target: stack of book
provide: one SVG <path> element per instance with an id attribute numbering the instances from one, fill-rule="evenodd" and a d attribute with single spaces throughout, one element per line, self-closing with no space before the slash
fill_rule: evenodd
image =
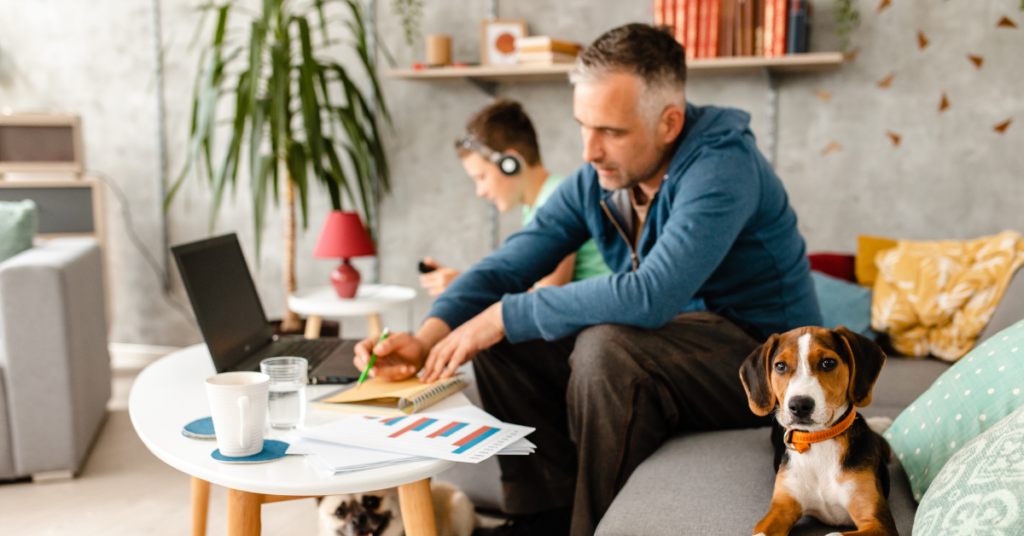
<path id="1" fill-rule="evenodd" d="M 790 54 L 808 52 L 809 18 L 809 0 L 654 0 L 655 25 L 670 27 L 677 41 L 685 47 L 687 59 L 744 56 L 775 57 Z"/>
<path id="2" fill-rule="evenodd" d="M 559 63 L 573 63 L 581 48 L 579 44 L 554 39 L 548 36 L 530 36 L 520 38 L 518 43 L 519 47 L 518 61 L 519 65 L 535 66 L 561 64 Z"/>

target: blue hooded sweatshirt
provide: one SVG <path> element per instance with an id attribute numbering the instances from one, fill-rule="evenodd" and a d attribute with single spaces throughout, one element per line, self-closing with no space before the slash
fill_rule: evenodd
<path id="1" fill-rule="evenodd" d="M 500 299 L 506 337 L 513 343 L 533 339 L 558 340 L 595 324 L 614 323 L 649 328 L 659 328 L 684 311 L 706 310 L 760 330 L 764 336 L 822 322 L 812 282 L 805 244 L 783 185 L 756 146 L 747 113 L 735 109 L 688 105 L 682 137 L 659 189 L 652 200 L 635 253 L 627 237 L 634 237 L 628 190 L 603 190 L 593 167 L 587 163 L 564 181 L 527 226 L 507 239 L 503 246 L 454 280 L 434 304 L 430 314 L 454 329 Z M 558 263 L 592 237 L 613 274 L 527 292 L 532 285 L 555 269 Z"/>

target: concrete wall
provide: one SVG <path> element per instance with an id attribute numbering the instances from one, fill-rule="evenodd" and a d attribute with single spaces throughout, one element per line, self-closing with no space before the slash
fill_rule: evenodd
<path id="1" fill-rule="evenodd" d="M 855 58 L 838 72 L 780 77 L 778 172 L 786 184 L 811 250 L 853 251 L 857 234 L 870 233 L 907 238 L 967 238 L 1013 228 L 1024 230 L 1018 204 L 1024 199 L 1024 68 L 1024 16 L 1018 0 L 896 0 L 879 13 L 877 0 L 859 2 L 864 20 L 853 36 Z M 155 253 L 159 248 L 156 117 L 149 1 L 0 0 L 0 108 L 62 110 L 82 114 L 88 167 L 105 172 L 127 191 L 137 232 Z M 430 84 L 387 79 L 384 90 L 395 120 L 388 142 L 395 191 L 382 204 L 381 272 L 385 282 L 416 286 L 415 261 L 428 254 L 458 268 L 466 268 L 489 251 L 488 206 L 476 198 L 450 147 L 469 115 L 489 101 L 484 93 L 464 82 Z M 200 341 L 197 329 L 171 306 L 160 291 L 160 281 L 127 240 L 117 201 L 110 199 L 108 215 L 115 319 L 113 341 L 179 345 Z M 531 33 L 587 42 L 607 29 L 631 21 L 650 22 L 650 2 L 516 0 L 500 3 L 501 17 L 527 19 Z M 162 2 L 170 169 L 173 176 L 183 162 L 196 51 L 187 49 L 197 17 L 191 1 Z M 571 114 L 571 88 L 561 82 L 501 86 L 500 95 L 522 101 L 537 125 L 545 163 L 554 172 L 567 175 L 580 165 L 581 141 Z M 226 204 L 214 231 L 239 233 L 269 316 L 279 316 L 282 306 L 279 227 L 276 215 L 269 218 L 257 267 L 246 182 L 241 181 L 236 204 Z M 479 20 L 486 16 L 487 1 L 427 0 L 422 31 L 453 35 L 455 61 L 478 61 Z M 691 78 L 688 97 L 694 103 L 734 106 L 750 111 L 755 135 L 765 134 L 765 79 L 759 75 Z M 173 244 L 207 236 L 209 195 L 206 188 L 190 181 L 168 216 Z M 298 251 L 300 288 L 322 284 L 335 263 L 312 259 L 312 248 L 329 203 L 321 191 L 312 202 L 311 228 L 301 236 Z M 377 0 L 381 34 L 401 65 L 422 60 L 421 45 L 407 46 L 387 0 Z M 815 0 L 813 50 L 837 50 L 829 0 Z M 385 316 L 385 324 L 406 329 L 410 315 L 400 312 Z M 518 229 L 518 213 L 500 218 L 503 237 Z M 417 323 L 428 310 L 430 299 L 421 295 L 412 311 Z M 365 328 L 359 320 L 344 323 L 346 334 L 357 335 Z M 985 58 L 980 70 L 967 58 L 968 53 Z M 944 92 L 951 106 L 940 114 L 939 103 Z M 1005 15 L 1019 28 L 996 26 Z M 923 32 L 929 44 L 920 49 L 917 32 Z M 173 299 L 187 303 L 177 283 Z M 1013 120 L 1002 135 L 992 127 Z M 887 89 L 877 83 L 895 72 Z M 887 132 L 901 137 L 896 146 Z"/>

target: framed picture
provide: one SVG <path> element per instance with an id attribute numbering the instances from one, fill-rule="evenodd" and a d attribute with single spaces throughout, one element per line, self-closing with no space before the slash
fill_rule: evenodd
<path id="1" fill-rule="evenodd" d="M 527 26 L 525 20 L 509 20 L 498 19 L 482 21 L 481 26 L 481 65 L 516 65 L 519 47 L 518 43 L 519 39 L 527 35 Z"/>

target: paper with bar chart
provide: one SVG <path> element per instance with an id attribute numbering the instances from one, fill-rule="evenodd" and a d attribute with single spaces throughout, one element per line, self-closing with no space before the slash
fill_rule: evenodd
<path id="1" fill-rule="evenodd" d="M 503 423 L 488 422 L 481 419 L 468 419 L 442 413 L 432 414 L 426 413 L 407 416 L 385 417 L 366 415 L 341 420 L 321 426 L 302 429 L 295 432 L 302 437 L 346 445 L 398 453 L 472 463 L 477 463 L 495 454 L 533 432 L 533 428 Z"/>

